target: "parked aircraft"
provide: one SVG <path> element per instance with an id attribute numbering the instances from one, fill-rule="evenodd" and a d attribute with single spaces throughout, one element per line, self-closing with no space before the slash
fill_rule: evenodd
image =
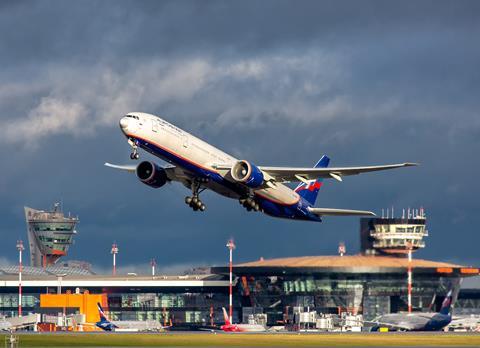
<path id="1" fill-rule="evenodd" d="M 452 319 L 451 311 L 452 297 L 452 290 L 450 290 L 444 300 L 441 309 L 438 313 L 395 313 L 383 315 L 371 322 L 374 324 L 371 331 L 378 331 L 380 328 L 385 327 L 393 330 L 404 331 L 439 331 L 448 325 Z"/>
<path id="2" fill-rule="evenodd" d="M 136 321 L 110 321 L 105 314 L 101 305 L 97 303 L 100 319 L 99 321 L 95 323 L 95 326 L 105 331 L 132 331 L 130 332 L 138 331 L 160 331 L 168 328 L 171 326 L 162 326 L 159 322 L 154 320 Z"/>
<path id="3" fill-rule="evenodd" d="M 262 325 L 256 324 L 232 324 L 230 321 L 225 308 L 222 308 L 224 317 L 225 324 L 220 327 L 222 331 L 229 332 L 265 332 L 266 328 Z"/>
<path id="4" fill-rule="evenodd" d="M 160 188 L 168 182 L 178 181 L 191 190 L 192 195 L 185 198 L 185 203 L 195 211 L 203 211 L 207 208 L 200 198 L 200 193 L 207 188 L 229 198 L 237 199 L 248 211 L 260 211 L 271 216 L 290 219 L 321 222 L 323 216 L 374 215 L 371 211 L 319 208 L 314 206 L 323 179 L 330 178 L 341 181 L 344 176 L 417 165 L 413 163 L 371 166 L 328 168 L 330 159 L 324 155 L 313 168 L 257 166 L 247 160 L 239 160 L 160 118 L 150 114 L 133 112 L 120 119 L 120 127 L 132 148 L 131 159 L 139 159 L 139 147 L 171 164 L 163 167 L 152 161 L 144 161 L 136 165 L 116 165 L 105 163 L 106 166 L 134 173 L 142 183 L 154 188 Z M 300 182 L 295 189 L 288 188 L 284 183 Z"/>

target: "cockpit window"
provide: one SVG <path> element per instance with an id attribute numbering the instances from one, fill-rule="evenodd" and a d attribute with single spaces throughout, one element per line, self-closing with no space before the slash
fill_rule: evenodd
<path id="1" fill-rule="evenodd" d="M 133 118 L 139 120 L 139 117 L 137 116 L 131 115 L 127 115 L 124 117 Z"/>

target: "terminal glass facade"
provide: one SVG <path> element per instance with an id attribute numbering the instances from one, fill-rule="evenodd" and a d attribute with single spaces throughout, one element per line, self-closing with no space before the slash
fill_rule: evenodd
<path id="1" fill-rule="evenodd" d="M 404 274 L 375 274 L 332 274 L 268 276 L 256 275 L 242 275 L 239 290 L 242 300 L 242 306 L 250 306 L 259 308 L 268 315 L 268 322 L 272 325 L 282 321 L 295 311 L 314 310 L 320 313 L 334 313 L 347 312 L 357 314 L 363 314 L 366 319 L 372 319 L 381 314 L 403 311 L 407 311 L 407 282 Z M 414 279 L 412 302 L 415 311 L 428 311 L 431 307 L 437 310 L 451 285 L 458 287 L 458 282 L 453 278 L 445 278 L 436 276 L 418 275 Z"/>

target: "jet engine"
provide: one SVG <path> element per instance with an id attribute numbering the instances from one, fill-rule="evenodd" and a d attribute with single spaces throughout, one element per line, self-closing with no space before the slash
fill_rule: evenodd
<path id="1" fill-rule="evenodd" d="M 254 188 L 261 186 L 264 181 L 264 177 L 263 173 L 259 168 L 245 160 L 241 160 L 236 162 L 231 169 L 231 174 L 232 178 L 236 181 L 244 184 L 249 187 Z"/>
<path id="2" fill-rule="evenodd" d="M 152 162 L 148 161 L 143 161 L 137 166 L 136 170 L 136 174 L 140 181 L 149 186 L 155 188 L 159 188 L 166 184 L 168 178 L 166 172 L 163 168 Z"/>

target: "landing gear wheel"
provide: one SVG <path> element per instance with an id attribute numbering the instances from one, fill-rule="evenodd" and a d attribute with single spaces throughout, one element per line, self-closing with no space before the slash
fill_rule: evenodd
<path id="1" fill-rule="evenodd" d="M 138 160 L 139 158 L 139 153 L 134 150 L 135 151 L 130 154 L 130 159 L 134 160 Z"/>
<path id="2" fill-rule="evenodd" d="M 202 192 L 207 188 L 201 188 L 201 183 L 207 183 L 209 180 L 209 178 L 195 178 L 191 183 L 192 196 L 190 197 L 186 197 L 185 199 L 185 203 L 189 205 L 194 211 L 198 211 L 199 210 L 203 212 L 206 208 L 205 204 L 200 200 L 199 195 Z"/>
<path id="3" fill-rule="evenodd" d="M 241 198 L 239 199 L 239 203 L 248 211 L 260 211 L 261 209 L 260 205 L 256 202 L 254 198 L 250 197 L 246 197 L 248 198 Z"/>

